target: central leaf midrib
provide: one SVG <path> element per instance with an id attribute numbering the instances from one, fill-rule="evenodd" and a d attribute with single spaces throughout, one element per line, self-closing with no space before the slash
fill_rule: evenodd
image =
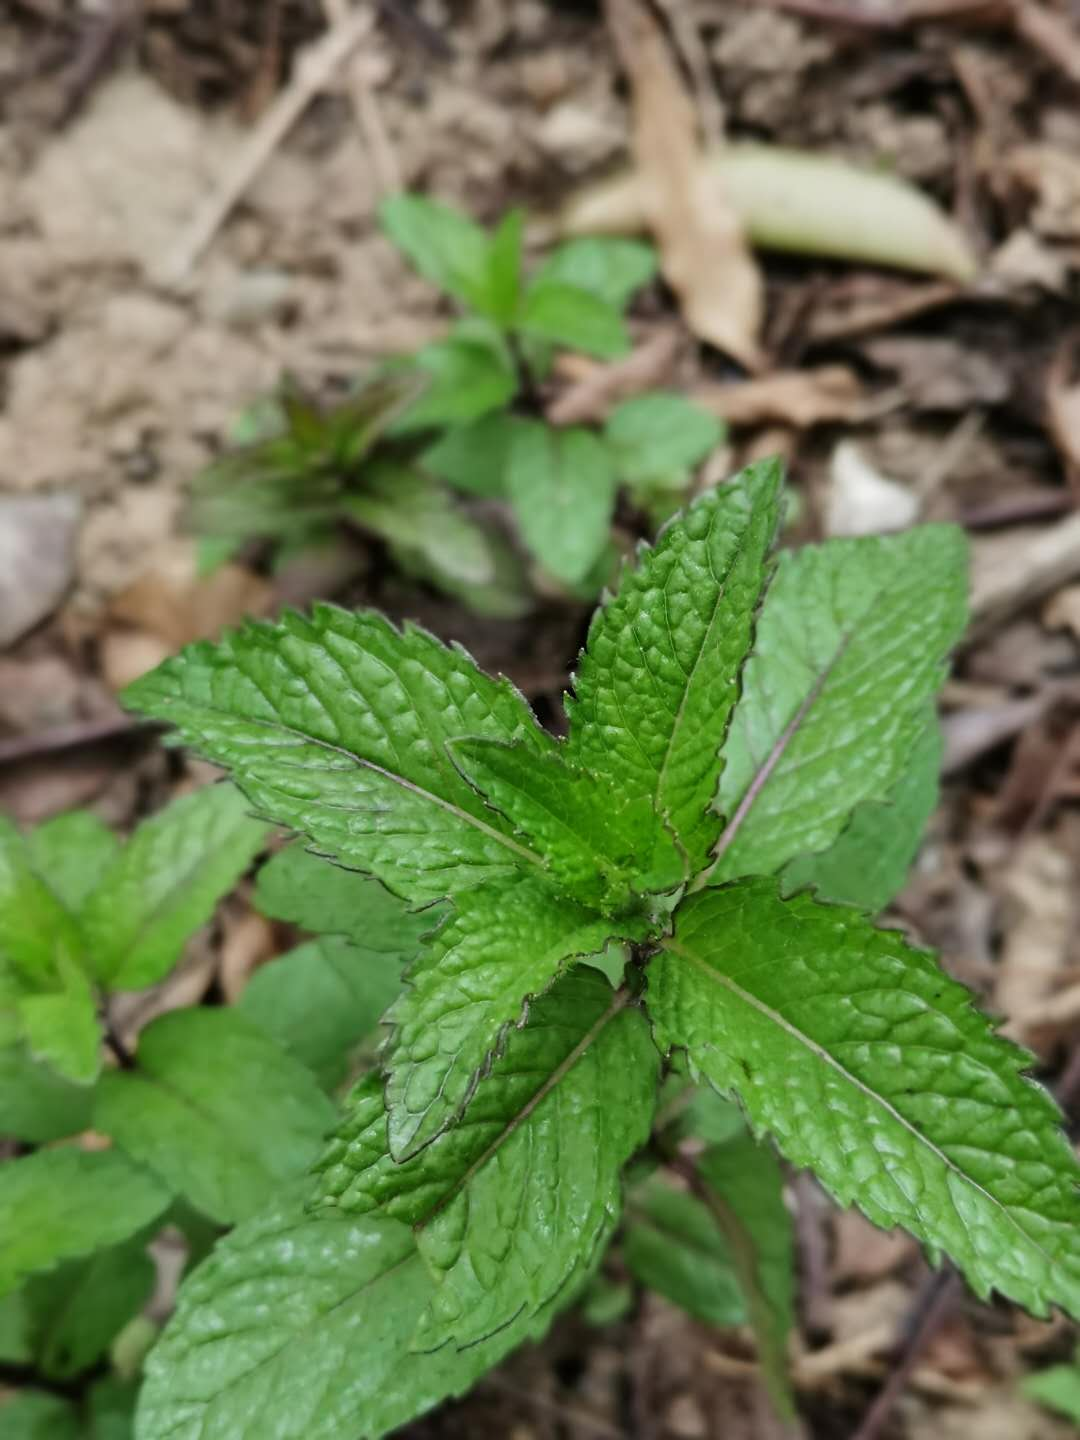
<path id="1" fill-rule="evenodd" d="M 403 776 L 399 775 L 343 746 L 316 736 L 309 735 L 279 719 L 255 719 L 237 716 L 232 710 L 198 701 L 197 709 L 207 713 L 221 716 L 235 723 L 239 718 L 243 723 L 292 736 L 304 743 L 317 746 L 337 754 L 361 768 L 368 769 L 393 783 L 444 810 L 542 869 L 546 869 L 545 859 L 451 801 L 446 800 Z M 196 741 L 196 747 L 206 752 L 205 746 Z M 240 765 L 234 765 L 234 772 L 240 771 Z M 181 704 L 186 703 L 182 697 L 177 697 Z"/>
<path id="2" fill-rule="evenodd" d="M 1008 1207 L 963 1170 L 945 1153 L 895 1108 L 890 1101 L 849 1071 L 826 1049 L 753 994 L 745 990 L 730 977 L 715 969 L 700 958 L 673 940 L 663 941 L 663 948 L 696 967 L 706 978 L 726 988 L 808 1050 L 818 1059 L 835 1070 L 845 1080 L 885 1111 L 922 1146 L 935 1155 L 944 1167 L 980 1194 L 1001 1213 L 1018 1234 L 1044 1258 L 1053 1272 L 1055 1261 L 1039 1242 L 1026 1231 Z"/>

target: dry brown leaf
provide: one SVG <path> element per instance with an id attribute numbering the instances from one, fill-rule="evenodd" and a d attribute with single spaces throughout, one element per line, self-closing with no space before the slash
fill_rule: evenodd
<path id="1" fill-rule="evenodd" d="M 1054 594 L 1047 602 L 1042 613 L 1043 623 L 1050 629 L 1067 629 L 1080 640 L 1080 585 L 1071 585 L 1063 588 Z"/>
<path id="2" fill-rule="evenodd" d="M 189 541 L 178 539 L 163 543 L 155 551 L 144 574 L 111 602 L 109 617 L 160 638 L 173 650 L 200 638 L 214 638 L 223 629 L 250 614 L 260 614 L 270 606 L 272 590 L 267 582 L 240 564 L 225 564 L 208 577 L 198 576 L 194 546 Z"/>
<path id="3" fill-rule="evenodd" d="M 899 1230 L 887 1231 L 874 1226 L 855 1209 L 836 1213 L 833 1226 L 835 1249 L 831 1268 L 834 1283 L 845 1285 L 854 1282 L 862 1285 L 883 1279 L 919 1253 L 916 1242 Z"/>
<path id="4" fill-rule="evenodd" d="M 977 631 L 1014 614 L 1016 610 L 1080 575 L 1080 514 L 1072 514 L 1056 524 L 1033 531 L 1026 529 L 976 539 L 973 545 L 973 572 L 971 606 L 973 624 Z"/>
<path id="5" fill-rule="evenodd" d="M 226 1001 L 231 1004 L 238 999 L 254 971 L 276 953 L 276 939 L 273 925 L 258 912 L 248 909 L 239 913 L 235 905 L 226 906 L 222 919 L 223 932 L 219 969 L 219 982 Z"/>
<path id="6" fill-rule="evenodd" d="M 1074 917 L 1075 878 L 1071 859 L 1048 835 L 1033 835 L 1020 846 L 1003 882 L 1005 938 L 995 980 L 993 999 L 995 1010 L 1007 1017 L 1001 1033 L 1020 1041 L 1030 1040 L 1033 1024 L 1045 1022 L 1047 1002 L 1058 985 L 1067 960 Z"/>
<path id="7" fill-rule="evenodd" d="M 1064 240 L 1080 239 L 1080 158 L 1064 149 L 1044 144 L 1017 147 L 1005 157 L 1004 169 L 1020 184 L 1036 196 L 1036 203 L 1029 220 L 1032 228 L 1041 235 Z"/>
<path id="8" fill-rule="evenodd" d="M 1080 489 L 1080 381 L 1077 377 L 1077 357 L 1080 352 L 1080 335 L 1073 333 L 1060 345 L 1048 370 L 1046 384 L 1046 402 L 1049 431 L 1062 460 L 1066 473 L 1074 492 Z"/>
<path id="9" fill-rule="evenodd" d="M 556 426 L 603 420 L 614 405 L 650 389 L 661 387 L 669 380 L 680 350 L 680 334 L 676 328 L 661 328 L 623 359 L 612 363 L 603 364 L 569 353 L 555 361 L 556 372 L 574 383 L 556 397 L 546 411 L 546 419 Z"/>
<path id="10" fill-rule="evenodd" d="M 702 161 L 694 110 L 659 27 L 639 0 L 606 0 L 606 15 L 622 65 L 630 79 L 633 114 L 633 146 L 638 170 L 644 181 L 645 217 L 659 247 L 662 272 L 678 298 L 685 321 L 695 334 L 735 357 L 749 369 L 759 369 L 763 360 L 760 344 L 764 297 L 761 274 L 749 250 L 741 222 L 729 203 L 721 177 Z"/>
<path id="11" fill-rule="evenodd" d="M 693 394 L 693 400 L 738 427 L 777 423 L 788 424 L 804 430 L 820 423 L 853 422 L 863 413 L 866 400 L 861 384 L 852 370 L 842 365 L 827 365 L 815 369 L 774 372 L 742 382 L 701 386 Z"/>

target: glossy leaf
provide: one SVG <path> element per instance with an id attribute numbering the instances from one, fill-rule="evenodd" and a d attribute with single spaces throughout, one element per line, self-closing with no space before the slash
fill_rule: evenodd
<path id="1" fill-rule="evenodd" d="M 192 645 L 129 688 L 125 697 L 132 707 L 178 726 L 180 736 L 217 763 L 228 767 L 251 803 L 266 816 L 308 835 L 321 851 L 345 865 L 370 872 L 402 897 L 423 903 L 526 867 L 541 869 L 544 862 L 514 838 L 510 824 L 494 814 L 454 768 L 445 749 L 446 740 L 467 734 L 527 742 L 540 753 L 552 745 L 510 684 L 484 676 L 461 650 L 447 648 L 414 626 L 400 632 L 374 613 L 351 614 L 324 604 L 307 619 L 287 611 L 277 625 L 251 624 L 214 645 Z"/>
<path id="2" fill-rule="evenodd" d="M 0 1296 L 15 1288 L 23 1278 L 106 1246 L 118 1244 L 158 1217 L 170 1201 L 170 1193 L 156 1178 L 114 1150 L 84 1151 L 69 1146 L 35 1152 L 0 1165 Z"/>
<path id="3" fill-rule="evenodd" d="M 740 699 L 725 746 L 716 807 L 727 821 L 713 880 L 774 872 L 797 855 L 821 852 L 837 839 L 858 804 L 886 799 L 903 774 L 925 725 L 925 704 L 944 679 L 946 655 L 962 633 L 966 618 L 966 548 L 963 533 L 952 526 L 926 526 L 897 536 L 839 540 L 782 555 L 756 627 L 753 651 L 745 666 Z"/>
<path id="4" fill-rule="evenodd" d="M 249 801 L 230 784 L 211 786 L 172 801 L 165 809 L 142 824 L 108 867 L 83 910 L 81 920 L 96 976 L 112 989 L 137 989 L 156 983 L 173 967 L 192 933 L 210 917 L 218 901 L 229 892 L 266 841 L 267 825 L 251 817 Z"/>
<path id="5" fill-rule="evenodd" d="M 720 1091 L 738 1095 L 757 1133 L 771 1133 L 788 1159 L 813 1169 L 840 1204 L 856 1203 L 876 1225 L 904 1225 L 935 1255 L 946 1251 L 982 1297 L 994 1289 L 1041 1315 L 1054 1303 L 1080 1317 L 1080 1166 L 1058 1126 L 1059 1115 L 1052 1099 L 1022 1073 L 1028 1057 L 994 1034 L 990 1023 L 972 1008 L 969 993 L 943 973 L 929 954 L 909 948 L 898 934 L 875 930 L 857 910 L 818 904 L 804 895 L 782 902 L 772 880 L 752 880 L 695 896 L 680 909 L 673 939 L 648 969 L 648 1003 L 661 1046 L 686 1046 L 693 1063 Z"/>
<path id="6" fill-rule="evenodd" d="M 101 1078 L 94 1122 L 133 1158 L 162 1177 L 173 1192 L 185 1195 L 199 1210 L 224 1224 L 246 1218 L 261 1208 L 272 1189 L 302 1172 L 318 1152 L 322 1137 L 334 1121 L 334 1109 L 308 1070 L 278 1047 L 261 1030 L 231 1010 L 203 1008 L 171 1012 L 152 1023 L 140 1036 L 134 1070 L 114 1071 Z"/>
<path id="7" fill-rule="evenodd" d="M 868 801 L 857 807 L 845 829 L 827 851 L 794 859 L 780 872 L 783 892 L 790 895 L 803 888 L 813 888 L 820 899 L 852 904 L 871 913 L 883 909 L 903 889 L 927 823 L 937 803 L 943 741 L 936 715 L 929 713 L 906 767 L 885 801 Z"/>
<path id="8" fill-rule="evenodd" d="M 451 1396 L 457 1395 L 523 1340 L 547 1329 L 552 1308 L 530 1320 L 519 1320 L 488 1341 L 462 1353 L 448 1347 L 429 1356 L 409 1351 L 416 1323 L 431 1299 L 435 1283 L 418 1253 L 408 1225 L 375 1216 L 305 1218 L 296 1202 L 281 1197 L 259 1216 L 234 1230 L 182 1287 L 176 1313 L 150 1357 L 137 1419 L 136 1440 L 266 1440 L 271 1434 L 311 1440 L 376 1440 Z M 252 1315 L 272 1317 L 271 1324 L 252 1326 Z"/>
<path id="9" fill-rule="evenodd" d="M 506 479 L 509 498 L 524 542 L 551 575 L 571 585 L 583 581 L 607 544 L 615 500 L 616 479 L 609 455 L 597 437 L 583 428 L 554 429 L 538 421 L 519 422 L 511 441 Z"/>
<path id="10" fill-rule="evenodd" d="M 575 681 L 576 698 L 569 700 L 570 724 L 569 759 L 589 770 L 614 793 L 627 799 L 645 797 L 670 823 L 694 870 L 701 869 L 720 828 L 710 810 L 720 768 L 718 753 L 736 697 L 741 662 L 750 641 L 754 615 L 764 580 L 765 560 L 776 524 L 780 471 L 774 462 L 761 462 L 695 503 L 624 576 L 618 592 L 594 617 Z"/>
<path id="11" fill-rule="evenodd" d="M 420 1248 L 440 1284 L 417 1330 L 415 1345 L 426 1350 L 451 1340 L 469 1346 L 523 1314 L 537 1313 L 569 1284 L 585 1276 L 600 1244 L 615 1223 L 620 1203 L 619 1170 L 647 1137 L 655 1101 L 658 1058 L 641 1015 L 594 970 L 577 969 L 534 1004 L 527 1025 L 511 1034 L 506 1051 L 479 1085 L 461 1121 L 404 1164 L 392 1159 L 377 1078 L 362 1083 L 353 1095 L 344 1122 L 322 1163 L 322 1201 L 356 1215 L 378 1211 L 418 1227 Z"/>
<path id="12" fill-rule="evenodd" d="M 460 1116 L 486 1063 L 500 1048 L 510 1026 L 520 1022 L 531 998 L 544 993 L 573 957 L 603 950 L 614 926 L 569 900 L 560 899 L 542 879 L 523 874 L 459 895 L 452 915 L 436 935 L 386 1018 L 393 1026 L 386 1095 L 389 1114 L 389 1147 L 397 1160 L 415 1153 Z"/>

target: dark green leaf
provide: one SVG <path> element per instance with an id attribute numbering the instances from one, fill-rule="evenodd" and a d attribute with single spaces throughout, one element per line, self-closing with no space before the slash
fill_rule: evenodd
<path id="1" fill-rule="evenodd" d="M 135 683 L 125 694 L 129 705 L 180 726 L 181 736 L 219 764 L 230 766 L 237 782 L 261 813 L 310 836 L 320 850 L 348 865 L 368 871 L 405 898 L 423 903 L 524 867 L 543 869 L 543 862 L 512 836 L 512 827 L 493 813 L 453 767 L 444 742 L 465 733 L 527 742 L 541 753 L 552 746 L 513 687 L 483 675 L 461 650 L 448 649 L 414 626 L 400 633 L 379 616 L 318 605 L 309 620 L 287 611 L 277 625 L 251 624 L 214 645 L 196 644 Z"/>
<path id="2" fill-rule="evenodd" d="M 704 1203 L 687 1192 L 675 1189 L 659 1175 L 653 1175 L 632 1189 L 627 1204 L 627 1216 L 622 1249 L 626 1265 L 637 1280 L 705 1323 L 727 1327 L 744 1324 L 748 1316 L 729 1247 L 714 1217 Z"/>
<path id="3" fill-rule="evenodd" d="M 24 1044 L 0 1047 L 0 1134 L 35 1143 L 42 1144 L 77 1133 L 89 1127 L 94 1093 L 89 1086 L 71 1083 L 33 1059 Z"/>
<path id="4" fill-rule="evenodd" d="M 117 1334 L 151 1297 L 155 1282 L 155 1266 L 146 1253 L 146 1236 L 103 1250 L 85 1259 L 73 1261 L 48 1274 L 32 1277 L 25 1290 L 28 1331 L 40 1371 L 52 1379 L 65 1380 L 82 1372 L 103 1355 Z"/>
<path id="5" fill-rule="evenodd" d="M 570 585 L 583 580 L 607 544 L 615 501 L 616 480 L 608 453 L 596 436 L 581 428 L 556 430 L 538 421 L 520 421 L 511 441 L 506 486 L 523 539 L 549 573 Z"/>
<path id="6" fill-rule="evenodd" d="M 0 1401 L 0 1429 L 5 1440 L 81 1440 L 81 1428 L 77 1411 L 72 1403 L 60 1397 L 33 1390 L 24 1390 L 13 1394 L 11 1398 Z"/>
<path id="7" fill-rule="evenodd" d="M 603 359 L 615 359 L 629 350 L 629 340 L 619 312 L 615 307 L 586 290 L 562 282 L 545 280 L 533 282 L 523 298 L 515 324 L 524 334 Z"/>
<path id="8" fill-rule="evenodd" d="M 721 828 L 711 809 L 720 770 L 718 751 L 735 701 L 741 664 L 751 637 L 755 611 L 764 582 L 766 558 L 776 525 L 781 473 L 776 462 L 754 464 L 732 482 L 705 495 L 641 557 L 637 569 L 626 571 L 618 593 L 594 616 L 575 680 L 576 698 L 567 701 L 570 718 L 569 760 L 593 772 L 614 794 L 629 799 L 643 796 L 670 822 L 694 872 L 703 866 Z"/>
<path id="9" fill-rule="evenodd" d="M 321 1138 L 333 1123 L 334 1109 L 307 1068 L 280 1049 L 261 1030 L 235 1012 L 218 1008 L 172 1011 L 152 1023 L 140 1036 L 135 1070 L 110 1072 L 100 1082 L 95 1125 L 112 1136 L 121 1147 L 204 1213 L 224 1224 L 255 1214 L 273 1188 L 301 1173 L 318 1152 Z"/>
<path id="10" fill-rule="evenodd" d="M 89 1434 L 86 1440 L 134 1440 L 135 1410 L 139 1389 L 138 1381 L 127 1381 L 111 1376 L 99 1380 L 91 1387 L 89 1395 Z"/>
<path id="11" fill-rule="evenodd" d="M 774 880 L 750 880 L 693 896 L 677 914 L 674 938 L 649 967 L 648 1003 L 660 1044 L 686 1046 L 694 1065 L 723 1093 L 737 1093 L 757 1133 L 772 1132 L 782 1152 L 797 1165 L 811 1166 L 840 1204 L 856 1203 L 876 1225 L 904 1225 L 934 1254 L 948 1253 L 980 1296 L 996 1290 L 1041 1315 L 1054 1303 L 1080 1317 L 1080 1165 L 1058 1127 L 1059 1113 L 1050 1097 L 1022 1073 L 1028 1057 L 994 1034 L 989 1022 L 971 1007 L 969 993 L 943 973 L 929 954 L 909 948 L 897 933 L 876 930 L 854 909 L 821 905 L 803 894 L 782 902 Z"/>
<path id="12" fill-rule="evenodd" d="M 265 823 L 251 818 L 249 802 L 232 785 L 213 785 L 172 801 L 162 812 L 142 823 L 100 880 L 81 917 L 95 972 L 100 981 L 114 989 L 137 989 L 154 983 L 163 977 L 179 957 L 188 939 L 211 915 L 218 901 L 228 893 L 264 844 L 268 832 Z"/>
<path id="13" fill-rule="evenodd" d="M 60 1263 L 127 1239 L 155 1219 L 169 1203 L 170 1194 L 153 1175 L 133 1164 L 115 1150 L 87 1152 L 70 1146 L 40 1151 L 0 1165 L 0 1296 L 15 1288 L 25 1276 L 55 1268 Z"/>

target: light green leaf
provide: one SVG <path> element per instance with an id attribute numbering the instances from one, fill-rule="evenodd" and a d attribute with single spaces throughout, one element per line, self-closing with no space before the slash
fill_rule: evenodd
<path id="1" fill-rule="evenodd" d="M 239 1012 L 315 1073 L 325 1088 L 332 1088 L 344 1078 L 348 1054 L 376 1030 L 379 1020 L 401 989 L 400 967 L 381 956 L 375 957 L 341 937 L 329 937 L 304 944 L 258 969 L 245 987 L 238 1002 Z"/>
<path id="2" fill-rule="evenodd" d="M 615 359 L 629 351 L 629 340 L 619 311 L 612 305 L 584 289 L 557 281 L 541 280 L 532 283 L 523 297 L 514 326 L 526 335 L 603 359 Z"/>
<path id="3" fill-rule="evenodd" d="M 0 1400 L 0 1426 L 5 1440 L 81 1440 L 81 1427 L 77 1411 L 72 1403 L 58 1396 L 35 1390 L 16 1391 L 8 1400 Z"/>
<path id="4" fill-rule="evenodd" d="M 94 1092 L 83 1084 L 73 1084 L 34 1059 L 24 1044 L 0 1046 L 0 1134 L 42 1145 L 89 1128 Z"/>
<path id="5" fill-rule="evenodd" d="M 569 241 L 555 248 L 535 273 L 534 285 L 557 283 L 586 291 L 618 311 L 622 311 L 635 291 L 649 282 L 658 271 L 655 249 L 643 242 L 619 238 L 587 237 Z"/>
<path id="6" fill-rule="evenodd" d="M 875 1225 L 903 1225 L 935 1255 L 946 1251 L 981 1297 L 994 1289 L 1041 1315 L 1054 1303 L 1080 1317 L 1080 1166 L 1060 1130 L 1055 1102 L 1022 1073 L 1028 1057 L 994 1034 L 989 1022 L 971 1007 L 969 992 L 945 976 L 929 954 L 909 948 L 898 934 L 876 930 L 857 910 L 817 904 L 805 894 L 782 902 L 773 880 L 750 880 L 692 897 L 677 914 L 674 938 L 649 967 L 648 1004 L 661 1046 L 686 1046 L 693 1063 L 721 1092 L 738 1095 L 757 1134 L 771 1133 L 790 1161 L 813 1169 L 840 1204 L 857 1204 Z"/>
<path id="7" fill-rule="evenodd" d="M 181 1288 L 176 1314 L 149 1358 L 137 1419 L 136 1440 L 266 1440 L 273 1435 L 311 1440 L 376 1440 L 451 1396 L 458 1395 L 524 1339 L 541 1334 L 550 1322 L 553 1306 L 539 1316 L 518 1321 L 487 1342 L 463 1352 L 448 1347 L 431 1355 L 410 1353 L 410 1338 L 435 1286 L 407 1225 L 377 1217 L 312 1219 L 298 1214 L 299 1206 L 283 1196 L 258 1217 L 235 1230 Z"/>
<path id="8" fill-rule="evenodd" d="M 120 848 L 120 841 L 113 831 L 95 815 L 87 811 L 76 811 L 58 816 L 37 827 L 28 837 L 27 844 L 31 863 L 36 871 L 67 909 L 76 914 L 101 880 L 102 875 Z"/>
<path id="9" fill-rule="evenodd" d="M 488 307 L 490 296 L 490 260 L 491 242 L 485 231 L 451 207 L 418 195 L 400 194 L 386 199 L 379 208 L 379 217 L 384 230 L 424 277 L 466 304 L 483 311 Z"/>
<path id="10" fill-rule="evenodd" d="M 214 785 L 172 801 L 165 809 L 141 825 L 101 878 L 81 917 L 96 976 L 112 989 L 137 989 L 156 983 L 170 970 L 195 930 L 209 919 L 219 899 L 229 892 L 266 841 L 267 825 L 250 817 L 250 805 L 232 785 Z"/>
<path id="11" fill-rule="evenodd" d="M 426 469 L 465 492 L 489 497 L 502 496 L 505 492 L 510 449 L 515 435 L 527 422 L 514 415 L 497 413 L 488 415 L 468 425 L 450 429 L 421 455 L 420 462 Z"/>
<path id="12" fill-rule="evenodd" d="M 642 896 L 675 889 L 686 880 L 684 863 L 670 835 L 650 806 L 642 800 L 621 804 L 590 774 L 567 763 L 558 752 L 538 758 L 525 748 L 494 741 L 468 739 L 450 742 L 450 753 L 461 771 L 495 808 L 511 819 L 529 846 L 544 855 L 554 889 L 611 917 L 633 910 L 644 919 L 651 909 L 642 903 Z"/>
<path id="13" fill-rule="evenodd" d="M 273 856 L 258 872 L 255 894 L 256 907 L 267 917 L 283 920 L 316 934 L 345 936 L 377 965 L 385 959 L 388 967 L 398 966 L 418 954 L 422 937 L 434 928 L 436 922 L 430 910 L 418 915 L 410 912 L 404 903 L 371 877 L 343 868 L 307 850 L 298 841 Z"/>
<path id="14" fill-rule="evenodd" d="M 363 488 L 343 500 L 342 511 L 369 531 L 391 543 L 417 549 L 437 572 L 465 584 L 487 584 L 494 576 L 494 559 L 486 532 L 464 512 L 442 486 L 419 471 L 397 463 L 379 462 L 367 467 Z"/>
<path id="15" fill-rule="evenodd" d="M 428 388 L 394 425 L 394 434 L 410 434 L 418 430 L 466 424 L 508 404 L 516 392 L 518 382 L 513 367 L 497 346 L 453 333 L 449 338 L 424 346 L 409 361 L 430 377 Z"/>
<path id="16" fill-rule="evenodd" d="M 684 474 L 704 460 L 723 438 L 724 427 L 713 415 L 676 393 L 651 392 L 625 401 L 612 411 L 605 424 L 605 438 L 611 450 L 619 479 L 629 483 L 645 483 Z"/>
<path id="17" fill-rule="evenodd" d="M 713 880 L 774 872 L 795 856 L 823 851 L 839 836 L 856 806 L 867 801 L 884 801 L 902 775 L 925 724 L 925 705 L 944 678 L 947 653 L 961 636 L 966 618 L 966 545 L 962 531 L 950 526 L 925 526 L 897 536 L 839 540 L 782 555 L 756 627 L 753 651 L 744 668 L 741 697 L 725 744 L 716 807 L 727 821 Z"/>
<path id="18" fill-rule="evenodd" d="M 74 919 L 33 866 L 28 848 L 16 826 L 0 815 L 0 970 L 6 970 L 31 986 L 46 986 L 60 975 L 61 971 L 80 962 L 82 948 L 78 928 Z"/>
<path id="19" fill-rule="evenodd" d="M 425 1350 L 454 1339 L 459 1346 L 471 1345 L 519 1316 L 537 1313 L 569 1284 L 581 1283 L 614 1225 L 621 1202 L 619 1176 L 623 1165 L 647 1137 L 655 1103 L 658 1059 L 642 1017 L 623 990 L 614 994 L 600 974 L 584 967 L 574 971 L 533 1005 L 527 1025 L 511 1034 L 506 1051 L 480 1083 L 462 1119 L 412 1159 L 400 1164 L 389 1155 L 385 1115 L 376 1076 L 360 1084 L 351 1098 L 346 1119 L 323 1161 L 322 1200 L 356 1215 L 377 1210 L 418 1227 L 420 1249 L 440 1284 L 416 1331 L 415 1344 Z"/>
<path id="20" fill-rule="evenodd" d="M 24 1290 L 28 1332 L 41 1373 L 56 1380 L 67 1380 L 88 1368 L 105 1353 L 116 1335 L 149 1299 L 155 1284 L 156 1269 L 146 1252 L 146 1236 L 103 1250 L 86 1259 L 70 1262 L 49 1274 L 32 1277 Z"/>
<path id="21" fill-rule="evenodd" d="M 927 823 L 937 803 L 943 741 L 936 717 L 931 708 L 902 775 L 884 801 L 867 801 L 856 808 L 846 828 L 827 850 L 816 855 L 798 856 L 780 871 L 781 888 L 786 895 L 812 886 L 820 899 L 852 904 L 874 913 L 884 908 L 903 888 Z"/>
<path id="22" fill-rule="evenodd" d="M 218 764 L 230 767 L 237 783 L 260 812 L 309 836 L 320 850 L 346 865 L 370 872 L 403 898 L 423 903 L 526 867 L 542 869 L 543 861 L 513 837 L 511 825 L 493 813 L 454 768 L 445 749 L 446 740 L 465 734 L 525 741 L 541 753 L 552 745 L 510 683 L 485 677 L 461 649 L 449 649 L 415 626 L 400 632 L 371 611 L 351 614 L 331 606 L 316 606 L 310 620 L 287 611 L 276 625 L 252 623 L 216 644 L 195 644 L 128 688 L 125 698 L 132 707 L 178 726 L 182 738 Z"/>
<path id="23" fill-rule="evenodd" d="M 522 237 L 524 222 L 524 211 L 517 209 L 506 213 L 493 235 L 489 244 L 486 311 L 499 326 L 508 327 L 512 321 L 519 301 L 522 259 Z"/>
<path id="24" fill-rule="evenodd" d="M 687 1192 L 674 1189 L 661 1175 L 653 1175 L 635 1186 L 628 1197 L 622 1252 L 626 1264 L 634 1278 L 695 1317 L 715 1326 L 730 1327 L 746 1323 L 746 1309 L 729 1248 L 714 1218 L 704 1203 Z"/>
<path id="25" fill-rule="evenodd" d="M 24 1287 L 0 1298 L 0 1361 L 15 1364 L 31 1363 L 33 1356 L 28 1334 L 29 1323 L 26 1308 Z"/>
<path id="26" fill-rule="evenodd" d="M 795 1266 L 793 1226 L 783 1198 L 783 1177 L 773 1150 L 744 1132 L 704 1152 L 694 1163 L 706 1187 L 709 1206 L 726 1240 L 756 1338 L 763 1372 L 777 1406 L 786 1416 L 795 1415 L 787 1358 L 788 1340 L 794 1324 L 794 1286 Z"/>
<path id="27" fill-rule="evenodd" d="M 140 1034 L 135 1069 L 110 1073 L 101 1078 L 94 1125 L 112 1136 L 124 1150 L 206 1214 L 224 1224 L 246 1218 L 260 1209 L 273 1188 L 301 1173 L 318 1152 L 320 1140 L 333 1123 L 334 1109 L 309 1071 L 270 1040 L 261 1030 L 231 1010 L 202 1008 L 171 1012 L 157 1019 Z"/>
<path id="28" fill-rule="evenodd" d="M 542 878 L 521 874 L 457 896 L 455 908 L 407 979 L 405 987 L 386 1018 L 394 1027 L 386 1093 L 389 1116 L 389 1145 L 396 1160 L 408 1157 L 426 1145 L 461 1114 L 487 1061 L 499 1051 L 511 1026 L 520 1022 L 530 998 L 544 993 L 571 958 L 603 949 L 615 926 L 569 900 L 559 898 Z"/>
<path id="29" fill-rule="evenodd" d="M 395 550 L 393 556 L 396 566 L 403 574 L 432 583 L 477 616 L 503 620 L 520 620 L 534 608 L 535 602 L 522 559 L 517 549 L 498 531 L 493 529 L 487 533 L 495 568 L 494 579 L 481 585 L 472 585 L 452 580 L 444 574 L 436 574 L 415 551 Z"/>
<path id="30" fill-rule="evenodd" d="M 101 1033 L 95 996 L 84 973 L 74 964 L 61 959 L 62 972 L 54 983 L 57 988 L 26 993 L 16 1002 L 26 1046 L 32 1057 L 45 1063 L 66 1079 L 86 1085 L 95 1080 L 101 1068 Z"/>
<path id="31" fill-rule="evenodd" d="M 774 461 L 752 465 L 731 483 L 703 496 L 640 559 L 637 569 L 626 573 L 618 592 L 594 617 L 575 681 L 576 698 L 567 701 L 570 719 L 569 759 L 594 773 L 613 793 L 629 799 L 643 796 L 670 822 L 695 874 L 703 865 L 721 827 L 710 809 L 720 768 L 719 749 L 737 696 L 740 667 L 752 633 L 754 614 L 764 581 L 766 556 L 776 527 L 781 471 Z"/>
<path id="32" fill-rule="evenodd" d="M 106 1246 L 118 1244 L 154 1220 L 169 1204 L 170 1194 L 153 1175 L 133 1164 L 115 1150 L 88 1152 L 70 1146 L 40 1151 L 0 1165 L 0 1296 L 15 1288 L 23 1278 Z"/>
<path id="33" fill-rule="evenodd" d="M 1051 1367 L 1039 1373 L 1027 1377 L 1021 1384 L 1021 1392 L 1028 1398 L 1065 1415 L 1080 1425 L 1080 1365 L 1063 1365 Z"/>
<path id="34" fill-rule="evenodd" d="M 581 428 L 555 430 L 539 421 L 519 422 L 512 439 L 506 479 L 509 496 L 523 539 L 550 575 L 571 585 L 583 580 L 607 544 L 614 507 L 616 480 L 608 452 L 596 436 Z"/>

